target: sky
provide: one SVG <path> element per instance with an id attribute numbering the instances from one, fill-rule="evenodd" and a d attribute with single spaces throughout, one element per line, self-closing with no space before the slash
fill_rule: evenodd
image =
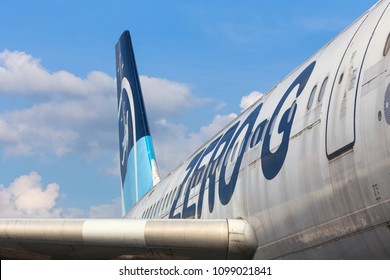
<path id="1" fill-rule="evenodd" d="M 124 30 L 130 30 L 161 178 L 167 174 L 259 97 L 270 89 L 373 5 L 376 0 L 282 1 L 203 1 L 149 1 L 115 0 L 106 1 L 78 0 L 0 0 L 0 218 L 117 218 L 121 216 L 115 69 L 115 44 Z"/>

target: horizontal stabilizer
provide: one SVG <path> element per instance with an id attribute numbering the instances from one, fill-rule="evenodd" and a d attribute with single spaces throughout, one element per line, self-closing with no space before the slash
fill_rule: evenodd
<path id="1" fill-rule="evenodd" d="M 244 220 L 233 219 L 223 220 L 142 220 L 120 219 L 89 219 L 87 220 L 0 220 L 0 255 L 2 259 L 116 259 L 120 258 L 155 259 L 248 259 L 252 257 L 257 247 L 257 239 L 253 227 Z"/>

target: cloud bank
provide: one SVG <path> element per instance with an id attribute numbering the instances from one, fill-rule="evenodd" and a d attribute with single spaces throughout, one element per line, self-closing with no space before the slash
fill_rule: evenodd
<path id="1" fill-rule="evenodd" d="M 3 217 L 40 217 L 44 218 L 55 217 L 60 217 L 61 209 L 55 207 L 57 199 L 59 198 L 59 185 L 55 183 L 51 183 L 43 187 L 41 177 L 35 171 L 28 174 L 18 177 L 7 187 L 0 185 L 0 215 Z"/>

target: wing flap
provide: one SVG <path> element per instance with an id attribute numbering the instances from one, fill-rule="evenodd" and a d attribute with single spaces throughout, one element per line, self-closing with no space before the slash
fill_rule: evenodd
<path id="1" fill-rule="evenodd" d="M 108 219 L 68 220 L 0 220 L 0 255 L 2 259 L 45 259 L 49 258 L 56 259 L 112 259 L 123 258 L 154 259 L 158 258 L 169 259 L 247 259 L 252 257 L 257 247 L 257 239 L 253 227 L 244 220 L 229 219 L 225 220 L 154 220 Z"/>

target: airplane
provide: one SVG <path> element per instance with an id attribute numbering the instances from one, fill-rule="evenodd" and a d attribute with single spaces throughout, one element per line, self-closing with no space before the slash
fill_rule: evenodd
<path id="1" fill-rule="evenodd" d="M 390 6 L 390 0 L 381 0 L 332 40 L 280 82 L 164 178 L 160 179 L 129 32 L 125 30 L 116 46 L 117 97 L 123 219 L 62 219 L 54 220 L 32 219 L 0 219 L 0 255 L 2 259 L 274 259 L 390 259 Z"/>

